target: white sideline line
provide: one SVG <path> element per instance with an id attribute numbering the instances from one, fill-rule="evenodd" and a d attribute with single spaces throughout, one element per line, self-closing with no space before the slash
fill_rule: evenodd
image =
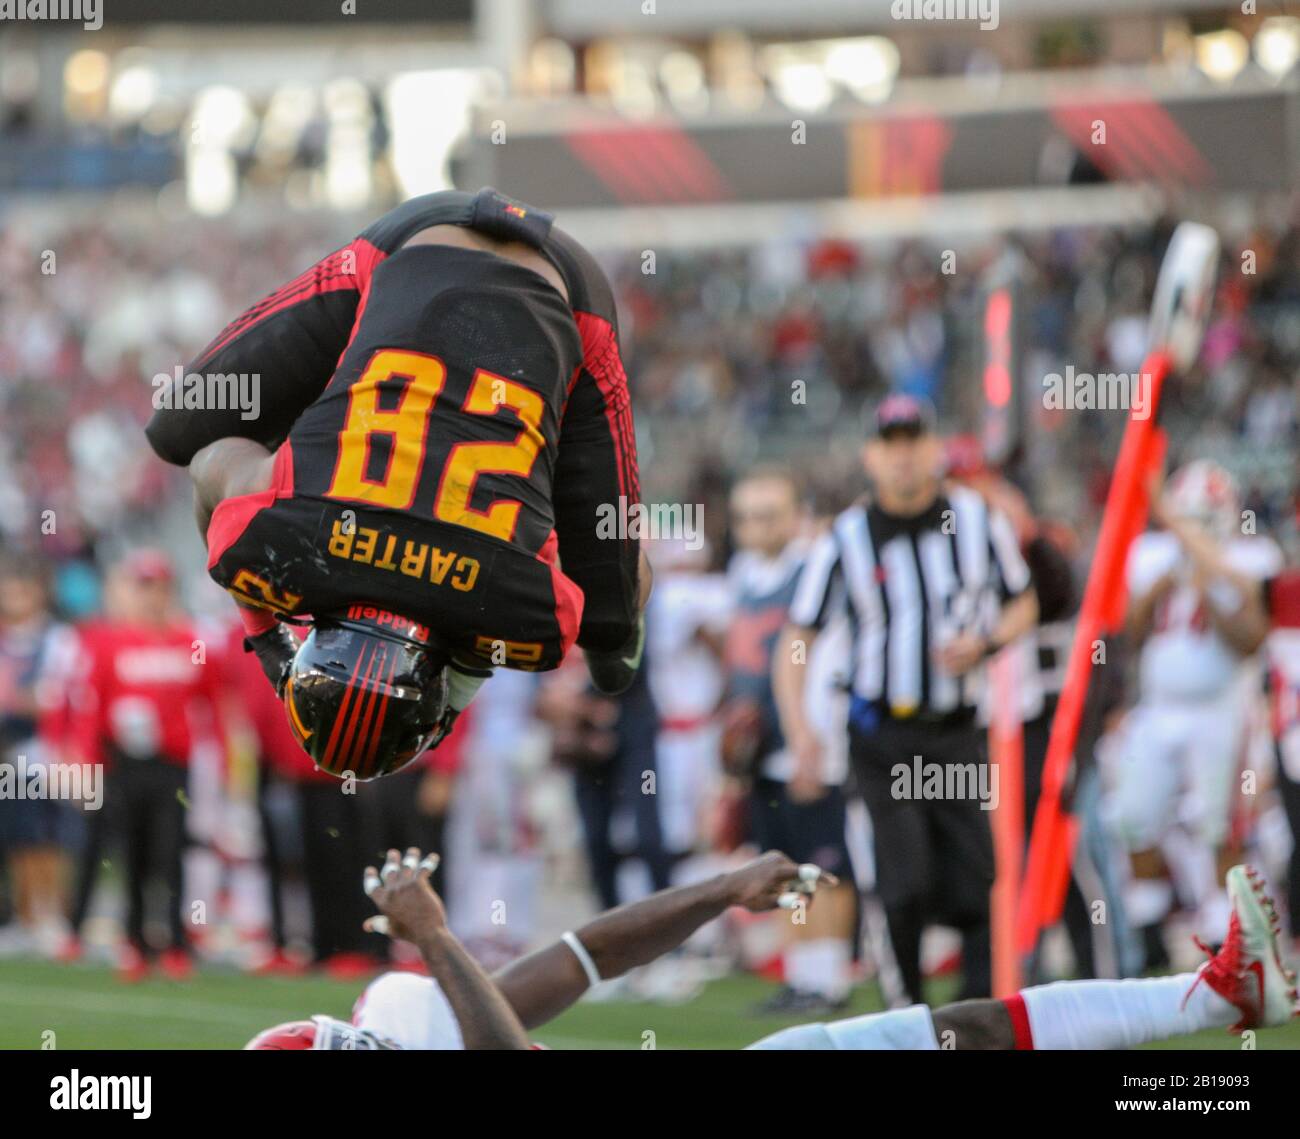
<path id="1" fill-rule="evenodd" d="M 234 1025 L 247 1026 L 250 1020 L 276 1015 L 261 1007 L 233 1006 L 228 1002 L 217 1003 L 189 998 L 159 998 L 124 992 L 120 994 L 97 994 L 33 985 L 14 985 L 0 983 L 0 1005 L 56 1008 L 69 1011 L 115 1015 L 139 1019 L 173 1019 L 191 1022 L 197 1018 Z M 304 1008 L 303 1017 L 310 1014 Z"/>

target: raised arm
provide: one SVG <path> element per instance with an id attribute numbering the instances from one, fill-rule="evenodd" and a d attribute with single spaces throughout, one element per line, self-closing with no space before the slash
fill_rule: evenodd
<path id="1" fill-rule="evenodd" d="M 528 1050 L 531 1046 L 524 1028 L 497 986 L 448 928 L 444 908 L 427 881 L 437 863 L 434 857 L 422 859 L 419 849 L 410 848 L 404 857 L 390 849 L 382 873 L 367 866 L 364 877 L 366 891 L 381 911 L 382 919 L 368 919 L 367 927 L 415 944 L 429 972 L 441 988 L 457 1020 L 466 1050 Z"/>
<path id="2" fill-rule="evenodd" d="M 799 888 L 799 867 L 783 853 L 769 852 L 734 871 L 694 885 L 664 890 L 645 899 L 608 911 L 556 943 L 514 962 L 496 974 L 495 981 L 524 1025 L 531 1028 L 544 1024 L 574 1004 L 597 978 L 605 981 L 654 960 L 682 944 L 696 930 L 735 904 L 756 912 L 777 908 L 782 893 Z M 824 882 L 835 884 L 834 876 L 822 875 Z"/>

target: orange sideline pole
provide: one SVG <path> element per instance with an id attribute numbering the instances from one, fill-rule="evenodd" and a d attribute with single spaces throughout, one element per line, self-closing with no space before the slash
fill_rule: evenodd
<path id="1" fill-rule="evenodd" d="M 1016 706 L 1019 687 L 1019 660 L 1014 649 L 1000 653 L 989 665 L 993 694 L 993 709 L 989 730 L 989 765 L 997 798 L 991 818 L 994 839 L 996 874 L 990 902 L 992 935 L 992 978 L 994 998 L 1014 995 L 1021 987 L 1020 955 L 1016 949 L 1016 907 L 1019 894 L 1024 848 L 1023 725 Z"/>
<path id="2" fill-rule="evenodd" d="M 1041 930 L 1060 918 L 1077 824 L 1060 809 L 1061 798 L 1072 761 L 1090 680 L 1095 642 L 1118 626 L 1122 618 L 1126 561 L 1129 545 L 1144 524 L 1147 510 L 1146 483 L 1153 461 L 1163 455 L 1163 440 L 1154 416 L 1171 360 L 1164 351 L 1155 351 L 1146 360 L 1141 371 L 1150 378 L 1149 416 L 1140 420 L 1130 412 L 1110 486 L 1094 558 L 1078 619 L 1060 700 L 1053 721 L 1044 767 L 1041 793 L 1035 815 L 1025 878 L 1017 916 L 1017 949 L 1022 955 L 1031 953 Z"/>

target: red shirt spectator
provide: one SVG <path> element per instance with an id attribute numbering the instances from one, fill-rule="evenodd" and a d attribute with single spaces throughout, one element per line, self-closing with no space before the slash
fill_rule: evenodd
<path id="1" fill-rule="evenodd" d="M 220 665 L 207 660 L 206 645 L 187 622 L 170 622 L 156 626 L 117 621 L 97 621 L 82 626 L 79 632 L 85 658 L 85 671 L 75 688 L 69 726 L 70 740 L 87 759 L 98 758 L 102 748 L 105 758 L 116 751 L 134 758 L 158 758 L 179 766 L 187 766 L 197 731 L 195 718 L 202 710 L 211 716 L 224 743 L 220 701 Z"/>

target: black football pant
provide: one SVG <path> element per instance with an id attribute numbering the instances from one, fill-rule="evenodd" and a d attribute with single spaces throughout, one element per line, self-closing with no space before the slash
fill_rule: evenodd
<path id="1" fill-rule="evenodd" d="M 673 858 L 665 847 L 656 793 L 647 793 L 647 773 L 656 773 L 657 713 L 649 693 L 644 662 L 637 679 L 629 691 L 618 698 L 617 749 L 609 761 L 576 770 L 574 787 L 593 883 L 603 909 L 611 909 L 620 904 L 616 875 L 623 855 L 614 845 L 612 827 L 615 815 L 621 806 L 632 815 L 636 834 L 635 849 L 626 854 L 641 858 L 647 867 L 654 891 L 670 887 Z"/>
<path id="2" fill-rule="evenodd" d="M 182 913 L 183 855 L 185 846 L 187 769 L 160 760 L 140 762 L 123 760 L 119 782 L 125 808 L 123 821 L 127 868 L 128 898 L 127 934 L 133 945 L 144 947 L 145 886 L 152 876 L 163 882 L 170 948 L 185 948 L 186 942 Z"/>
<path id="3" fill-rule="evenodd" d="M 118 754 L 106 779 L 102 809 L 86 813 L 86 835 L 79 862 L 71 922 L 74 932 L 79 932 L 87 915 L 104 852 L 111 836 L 118 837 L 122 852 L 127 899 L 126 932 L 128 943 L 143 952 L 148 948 L 144 937 L 146 890 L 154 879 L 163 885 L 169 948 L 186 948 L 182 892 L 186 821 L 184 795 L 187 785 L 187 769 L 160 758 L 134 759 Z"/>
<path id="4" fill-rule="evenodd" d="M 299 789 L 301 811 L 304 866 L 312 915 L 313 960 L 317 963 L 338 953 L 362 953 L 381 959 L 387 957 L 387 938 L 363 931 L 362 922 L 377 912 L 361 888 L 365 865 L 381 866 L 385 852 L 375 849 L 368 840 L 370 829 L 362 794 L 345 794 L 341 782 L 302 784 Z"/>
<path id="5" fill-rule="evenodd" d="M 434 891 L 444 895 L 447 855 L 445 848 L 445 832 L 446 814 L 426 814 L 419 801 L 419 789 L 428 772 L 424 765 L 409 768 L 366 784 L 364 790 L 370 809 L 367 813 L 369 832 L 367 838 L 372 848 L 378 850 L 398 849 L 403 852 L 412 845 L 425 853 L 440 854 L 439 866 L 430 879 Z"/>
<path id="6" fill-rule="evenodd" d="M 851 755 L 857 787 L 867 807 L 872 827 L 877 891 L 887 919 L 891 944 L 909 1001 L 924 1002 L 921 963 L 921 938 L 927 924 L 953 925 L 962 935 L 963 980 L 958 1000 L 988 997 L 991 991 L 991 952 L 989 895 L 994 879 L 994 854 L 989 813 L 975 794 L 930 798 L 901 780 L 896 765 L 905 765 L 909 778 L 917 755 L 923 764 L 964 765 L 987 763 L 984 735 L 972 722 L 954 726 L 883 719 L 873 732 L 850 729 Z"/>
<path id="7" fill-rule="evenodd" d="M 90 907 L 105 851 L 110 842 L 114 815 L 117 809 L 117 782 L 114 772 L 106 769 L 103 773 L 103 795 L 99 810 L 84 810 L 81 817 L 84 821 L 82 839 L 77 853 L 69 922 L 74 935 L 79 936 Z"/>
<path id="8" fill-rule="evenodd" d="M 271 938 L 274 949 L 283 951 L 287 945 L 283 895 L 285 878 L 286 858 L 281 836 L 270 806 L 270 800 L 275 781 L 265 757 L 261 757 L 258 769 L 258 787 L 257 796 L 259 821 L 263 840 L 263 865 L 267 878 Z"/>

